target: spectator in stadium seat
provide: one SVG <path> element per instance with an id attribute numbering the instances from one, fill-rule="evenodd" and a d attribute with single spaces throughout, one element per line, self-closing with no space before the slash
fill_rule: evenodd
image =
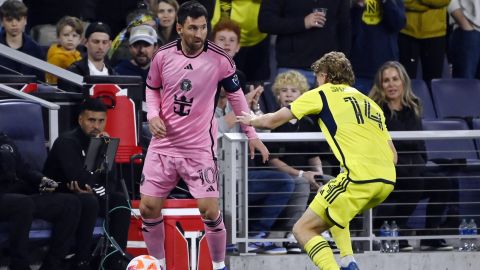
<path id="1" fill-rule="evenodd" d="M 87 50 L 87 57 L 75 62 L 67 68 L 68 70 L 82 76 L 92 75 L 93 76 L 101 76 L 114 75 L 115 73 L 112 67 L 105 61 L 105 57 L 110 49 L 112 41 L 111 40 L 112 35 L 109 26 L 101 22 L 91 22 L 88 26 L 85 32 L 85 46 Z M 83 89 L 63 80 L 58 80 L 58 88 L 66 91 L 82 93 Z"/>
<path id="2" fill-rule="evenodd" d="M 400 31 L 405 25 L 406 20 L 403 0 L 354 0 L 351 9 L 352 37 L 352 46 L 350 58 L 356 77 L 354 87 L 367 95 L 373 84 L 373 79 L 379 67 L 387 61 L 398 61 L 399 57 L 398 40 L 398 35 Z"/>
<path id="3" fill-rule="evenodd" d="M 450 38 L 449 55 L 449 60 L 451 61 L 453 70 L 452 73 L 452 77 L 457 78 L 475 78 L 480 79 L 480 1 L 474 0 L 451 0 L 451 1 L 448 7 L 448 11 L 455 21 L 454 30 Z"/>
<path id="4" fill-rule="evenodd" d="M 369 95 L 383 110 L 385 117 L 385 123 L 389 131 L 408 131 L 423 130 L 421 118 L 421 104 L 419 100 L 413 93 L 411 86 L 411 81 L 403 65 L 395 61 L 391 61 L 383 64 L 377 71 L 372 89 Z M 426 161 L 427 161 L 425 143 L 420 140 L 410 141 L 401 140 L 393 142 L 398 152 L 398 160 L 396 168 L 397 179 L 394 192 L 386 199 L 386 203 L 393 203 L 393 206 L 380 205 L 377 209 L 377 216 L 403 216 L 408 217 L 395 219 L 400 229 L 407 229 L 408 218 L 415 211 L 417 204 L 427 194 L 421 191 L 428 188 L 423 179 Z M 437 200 L 444 201 L 435 193 L 427 207 L 427 216 L 442 216 L 446 206 L 434 205 Z M 451 246 L 447 245 L 444 240 L 421 240 L 421 247 L 437 250 L 453 250 Z M 400 251 L 412 251 L 413 247 L 405 240 L 399 240 Z M 436 228 L 437 224 L 433 224 L 436 219 L 426 218 L 426 228 Z M 375 227 L 380 228 L 382 220 L 376 220 Z M 434 180 L 438 185 L 449 180 Z"/>
<path id="5" fill-rule="evenodd" d="M 109 174 L 109 190 L 105 190 L 106 182 L 105 171 L 88 172 L 84 165 L 91 137 L 108 137 L 105 128 L 107 118 L 106 107 L 100 99 L 88 99 L 80 105 L 80 111 L 78 119 L 79 126 L 74 129 L 63 134 L 56 139 L 48 156 L 44 168 L 44 174 L 67 184 L 66 187 L 80 199 L 82 209 L 76 237 L 77 242 L 74 260 L 74 269 L 83 270 L 89 269 L 90 254 L 90 248 L 93 241 L 92 236 L 95 224 L 98 216 L 105 217 L 106 206 L 105 195 L 109 194 L 109 206 L 110 220 L 109 224 L 110 234 L 122 249 L 126 249 L 130 217 L 127 200 L 122 193 L 116 192 L 117 183 L 115 174 Z M 107 269 L 122 270 L 126 268 L 118 252 L 106 259 Z"/>
<path id="6" fill-rule="evenodd" d="M 65 270 L 64 258 L 67 254 L 72 243 L 80 213 L 80 201 L 71 194 L 54 192 L 58 186 L 58 183 L 32 168 L 23 159 L 15 143 L 5 133 L 0 133 L 0 222 L 8 222 L 10 261 L 9 270 L 30 270 L 30 264 L 34 262 L 30 260 L 28 245 L 30 229 L 33 219 L 42 219 L 52 223 L 53 227 L 51 237 L 48 243 L 49 249 L 42 263 L 41 270 Z"/>
<path id="7" fill-rule="evenodd" d="M 310 87 L 314 87 L 316 82 L 314 75 L 310 68 L 311 63 L 318 59 L 323 55 L 331 51 L 341 51 L 347 55 L 350 53 L 351 41 L 350 8 L 350 0 L 329 0 L 323 1 L 301 0 L 296 1 L 286 0 L 262 0 L 258 17 L 258 27 L 261 32 L 270 34 L 277 35 L 276 44 L 277 74 L 285 71 L 289 69 L 294 69 L 300 72 L 306 77 Z M 313 12 L 314 8 L 327 8 L 326 14 L 317 11 Z"/>
<path id="8" fill-rule="evenodd" d="M 115 67 L 116 74 L 123 75 L 142 76 L 142 82 L 145 83 L 147 78 L 151 60 L 155 51 L 158 49 L 158 39 L 156 31 L 153 27 L 146 25 L 141 25 L 132 28 L 130 31 L 129 44 L 129 49 L 131 56 L 131 60 L 124 60 Z"/>
<path id="9" fill-rule="evenodd" d="M 47 54 L 47 62 L 62 68 L 66 69 L 73 63 L 81 59 L 82 57 L 80 51 L 77 50 L 77 47 L 80 43 L 83 32 L 83 25 L 79 18 L 68 16 L 64 16 L 57 24 L 56 34 L 57 32 L 58 43 L 53 43 L 50 47 Z M 57 84 L 58 78 L 51 74 L 46 74 L 46 82 L 50 84 Z"/>
<path id="10" fill-rule="evenodd" d="M 176 31 L 175 26 L 176 20 L 176 16 L 179 6 L 178 2 L 175 0 L 153 0 L 150 5 L 150 9 L 152 13 L 156 15 L 155 21 L 158 29 L 159 38 L 161 41 L 162 45 L 164 45 L 175 40 L 179 37 Z"/>
<path id="11" fill-rule="evenodd" d="M 40 46 L 27 35 L 24 33 L 27 22 L 28 7 L 22 2 L 17 0 L 7 0 L 0 6 L 0 18 L 3 29 L 0 33 L 0 43 L 11 48 L 27 54 L 42 60 L 44 60 L 45 56 Z M 44 80 L 45 75 L 42 71 L 3 56 L 0 56 L 0 74 L 13 74 L 34 75 L 36 76 L 38 80 Z"/>
<path id="12" fill-rule="evenodd" d="M 241 28 L 240 41 L 240 49 L 234 59 L 238 68 L 244 72 L 248 82 L 257 82 L 270 80 L 270 55 L 269 51 L 270 45 L 270 40 L 268 34 L 264 32 L 260 32 L 258 25 L 258 17 L 261 1 L 251 0 L 234 1 L 228 0 L 213 1 L 215 3 L 213 15 L 211 22 L 213 26 L 225 19 L 234 21 Z"/>
<path id="13" fill-rule="evenodd" d="M 447 41 L 446 37 L 447 33 L 447 10 L 450 0 L 437 0 L 433 1 L 415 0 L 404 0 L 406 20 L 406 25 L 401 31 L 398 37 L 399 53 L 399 61 L 405 68 L 410 78 L 417 79 L 417 71 L 420 61 L 423 79 L 430 88 L 432 78 L 442 78 Z"/>

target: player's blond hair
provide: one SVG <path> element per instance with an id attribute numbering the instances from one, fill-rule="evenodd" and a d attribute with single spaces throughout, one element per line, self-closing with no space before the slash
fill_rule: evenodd
<path id="1" fill-rule="evenodd" d="M 355 78 L 352 67 L 350 62 L 342 52 L 337 52 L 333 51 L 326 54 L 312 64 L 311 68 L 315 74 L 324 72 L 326 75 L 326 83 L 339 84 L 345 84 L 351 86 L 355 83 Z"/>
<path id="2" fill-rule="evenodd" d="M 273 93 L 277 96 L 279 95 L 282 88 L 288 85 L 291 86 L 295 87 L 300 93 L 301 94 L 309 90 L 309 85 L 305 76 L 299 72 L 294 70 L 288 70 L 288 71 L 278 74 L 275 79 L 274 83 L 272 87 Z"/>
<path id="3" fill-rule="evenodd" d="M 399 77 L 402 82 L 404 89 L 402 99 L 402 105 L 411 108 L 414 112 L 417 117 L 421 117 L 421 108 L 418 97 L 416 97 L 412 90 L 411 84 L 411 80 L 407 72 L 402 64 L 396 61 L 388 61 L 383 64 L 378 70 L 375 76 L 374 80 L 374 84 L 369 94 L 369 97 L 382 107 L 390 102 L 386 99 L 385 91 L 382 86 L 383 77 L 383 73 L 386 69 L 393 68 L 397 70 Z M 391 110 L 392 118 L 396 111 Z"/>

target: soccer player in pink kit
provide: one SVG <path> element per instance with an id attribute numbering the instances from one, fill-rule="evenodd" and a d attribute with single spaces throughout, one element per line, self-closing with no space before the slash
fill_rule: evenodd
<path id="1" fill-rule="evenodd" d="M 181 39 L 165 45 L 159 49 L 153 58 L 147 80 L 146 98 L 148 109 L 149 128 L 153 136 L 146 156 L 140 190 L 141 194 L 140 210 L 143 222 L 143 234 L 150 255 L 157 257 L 165 270 L 164 227 L 161 211 L 165 199 L 181 177 L 188 185 L 190 193 L 197 199 L 198 207 L 205 225 L 206 236 L 214 269 L 226 269 L 225 265 L 226 231 L 218 205 L 218 169 L 216 161 L 216 152 L 217 125 L 214 114 L 221 86 L 226 90 L 228 99 L 237 115 L 249 109 L 235 73 L 235 63 L 220 47 L 206 40 L 208 15 L 205 7 L 196 1 L 188 1 L 181 5 L 178 11 L 176 28 Z M 253 127 L 242 125 L 243 130 L 249 139 L 251 159 L 255 149 L 259 150 L 265 162 L 268 158 L 268 150 L 257 137 Z"/>

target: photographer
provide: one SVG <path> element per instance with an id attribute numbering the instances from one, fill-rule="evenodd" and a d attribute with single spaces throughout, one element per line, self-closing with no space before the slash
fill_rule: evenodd
<path id="1" fill-rule="evenodd" d="M 98 215 L 104 218 L 106 210 L 106 191 L 109 195 L 109 204 L 110 215 L 109 232 L 123 250 L 126 248 L 130 218 L 130 211 L 126 210 L 128 206 L 127 200 L 123 194 L 115 192 L 115 177 L 109 177 L 109 190 L 105 190 L 105 171 L 88 172 L 85 168 L 85 161 L 91 137 L 109 137 L 105 130 L 107 118 L 107 109 L 100 99 L 86 99 L 80 106 L 80 111 L 78 119 L 79 127 L 63 134 L 55 141 L 45 164 L 44 170 L 45 174 L 66 184 L 63 189 L 69 190 L 77 195 L 81 202 L 81 215 L 76 236 L 77 242 L 74 261 L 74 270 L 90 269 L 90 248 L 93 240 L 92 235 Z M 107 259 L 108 269 L 125 269 L 118 252 Z"/>
<path id="2" fill-rule="evenodd" d="M 0 133 L 0 221 L 8 223 L 10 260 L 9 269 L 14 270 L 30 270 L 28 249 L 29 233 L 33 219 L 43 219 L 53 224 L 52 234 L 49 244 L 49 250 L 42 263 L 41 270 L 59 270 L 64 269 L 63 260 L 67 253 L 75 232 L 80 212 L 80 204 L 77 198 L 70 194 L 52 192 L 59 186 L 57 182 L 44 176 L 39 172 L 31 168 L 23 159 L 14 142 L 5 133 Z"/>

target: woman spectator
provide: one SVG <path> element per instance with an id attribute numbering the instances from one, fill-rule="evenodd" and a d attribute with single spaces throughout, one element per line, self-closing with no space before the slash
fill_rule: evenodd
<path id="1" fill-rule="evenodd" d="M 178 2 L 175 0 L 153 0 L 150 4 L 150 9 L 152 13 L 156 15 L 155 19 L 157 26 L 158 30 L 159 38 L 162 44 L 165 44 L 179 38 L 175 28 L 176 16 L 179 6 Z"/>
<path id="2" fill-rule="evenodd" d="M 411 86 L 411 81 L 404 67 L 399 62 L 393 61 L 389 61 L 382 65 L 376 74 L 373 86 L 369 95 L 384 111 L 386 125 L 389 131 L 409 131 L 422 130 L 421 112 L 422 110 L 419 99 L 414 95 Z M 426 162 L 426 151 L 424 142 L 416 140 L 414 141 L 395 141 L 394 144 L 398 154 L 398 160 L 396 168 L 397 178 L 395 189 L 386 200 L 387 203 L 394 203 L 394 205 L 385 206 L 385 205 L 378 207 L 377 216 L 401 216 L 404 218 L 398 218 L 397 223 L 401 229 L 406 229 L 408 218 L 415 210 L 417 206 L 416 203 L 421 200 L 424 196 L 429 194 L 420 192 L 424 189 L 423 175 Z M 443 240 L 421 240 L 421 246 L 439 250 L 451 250 L 451 246 L 447 246 Z M 431 196 L 430 203 L 427 207 L 427 216 L 434 216 L 434 212 L 439 209 L 431 202 L 435 199 Z M 414 248 L 409 244 L 407 240 L 400 240 L 400 251 L 410 251 Z M 426 228 L 435 228 L 434 219 L 426 218 Z M 377 229 L 382 224 L 377 224 Z"/>

